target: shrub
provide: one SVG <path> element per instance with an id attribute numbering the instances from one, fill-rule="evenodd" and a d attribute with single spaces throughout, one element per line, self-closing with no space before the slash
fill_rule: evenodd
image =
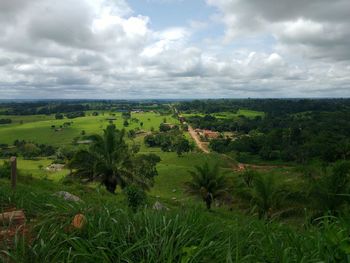
<path id="1" fill-rule="evenodd" d="M 146 204 L 146 193 L 140 188 L 134 185 L 130 185 L 124 189 L 124 192 L 126 196 L 128 206 L 134 211 L 138 210 L 137 209 L 145 204 Z"/>
<path id="2" fill-rule="evenodd" d="M 3 165 L 0 166 L 0 178 L 8 178 L 9 180 L 11 173 L 11 166 L 10 162 L 6 161 L 5 161 Z"/>

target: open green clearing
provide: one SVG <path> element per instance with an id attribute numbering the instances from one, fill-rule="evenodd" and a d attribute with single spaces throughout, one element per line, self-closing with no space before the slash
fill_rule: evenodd
<path id="1" fill-rule="evenodd" d="M 16 139 L 30 141 L 37 143 L 42 143 L 57 146 L 71 144 L 74 138 L 81 135 L 82 131 L 84 131 L 88 134 L 99 133 L 109 124 L 108 118 L 117 118 L 113 122 L 119 129 L 123 127 L 123 119 L 120 113 L 115 113 L 115 116 L 105 113 L 107 114 L 96 116 L 89 116 L 72 119 L 55 120 L 53 116 L 16 116 L 14 123 L 7 125 L 0 125 L 0 143 L 12 144 Z M 138 128 L 149 132 L 153 127 L 156 131 L 165 118 L 167 122 L 175 124 L 179 122 L 170 115 L 165 116 L 155 113 L 137 113 L 132 114 L 132 118 L 137 118 L 140 122 L 144 123 L 142 128 L 139 123 L 130 121 L 129 126 L 124 129 L 128 130 Z M 66 122 L 73 122 L 72 125 L 59 131 L 55 131 L 52 127 L 54 125 L 57 129 Z M 20 120 L 24 120 L 23 124 L 19 124 Z M 6 118 L 10 118 L 9 116 L 5 116 Z"/>
<path id="2" fill-rule="evenodd" d="M 239 117 L 240 116 L 242 116 L 253 119 L 253 118 L 258 117 L 264 117 L 266 113 L 262 112 L 245 109 L 241 109 L 236 112 L 238 113 L 228 112 L 222 112 L 210 114 L 211 115 L 217 118 L 230 119 L 235 119 Z M 199 116 L 203 117 L 207 114 L 201 113 L 184 113 L 183 115 L 184 117 Z"/>

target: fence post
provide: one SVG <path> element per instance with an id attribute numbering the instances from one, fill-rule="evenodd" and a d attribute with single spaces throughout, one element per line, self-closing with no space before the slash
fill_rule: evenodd
<path id="1" fill-rule="evenodd" d="M 11 185 L 13 190 L 17 189 L 16 188 L 17 180 L 17 161 L 16 157 L 11 157 L 10 161 L 11 163 Z"/>

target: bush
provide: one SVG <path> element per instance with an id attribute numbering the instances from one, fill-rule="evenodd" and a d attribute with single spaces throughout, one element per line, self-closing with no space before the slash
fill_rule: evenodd
<path id="1" fill-rule="evenodd" d="M 11 166 L 10 162 L 6 161 L 5 161 L 3 165 L 0 166 L 0 178 L 8 178 L 9 180 L 11 173 Z"/>
<path id="2" fill-rule="evenodd" d="M 60 113 L 56 113 L 55 115 L 55 119 L 63 119 L 64 117 L 64 115 Z"/>
<path id="3" fill-rule="evenodd" d="M 11 124 L 12 122 L 12 120 L 10 119 L 0 119 L 0 124 Z"/>
<path id="4" fill-rule="evenodd" d="M 124 189 L 124 194 L 126 195 L 127 201 L 128 206 L 134 211 L 138 210 L 137 209 L 145 204 L 146 204 L 146 194 L 143 190 L 138 187 L 134 185 L 130 185 Z"/>

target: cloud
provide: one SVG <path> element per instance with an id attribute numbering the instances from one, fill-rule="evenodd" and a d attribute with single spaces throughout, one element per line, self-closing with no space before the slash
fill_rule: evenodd
<path id="1" fill-rule="evenodd" d="M 284 0 L 268 0 L 264 1 L 254 0 L 207 0 L 208 4 L 217 7 L 220 13 L 221 20 L 226 26 L 225 41 L 230 42 L 243 35 L 248 35 L 271 34 L 278 40 L 280 45 L 285 48 L 287 53 L 289 48 L 307 58 L 320 58 L 334 60 L 350 60 L 350 50 L 347 48 L 350 43 L 350 2 L 346 0 L 336 0 L 332 1 L 322 0 L 311 0 L 307 1 L 299 0 L 294 1 Z"/>
<path id="2" fill-rule="evenodd" d="M 124 0 L 62 0 L 58 1 L 30 0 L 0 1 L 0 98 L 171 98 L 256 97 L 335 96 L 350 95 L 349 37 L 350 19 L 347 14 L 348 1 L 337 0 L 331 5 L 326 1 L 249 0 L 207 0 L 208 4 L 216 8 L 216 14 L 208 21 L 189 21 L 188 26 L 174 26 L 155 30 L 152 26 L 152 17 L 135 13 Z M 218 21 L 225 29 L 224 41 L 205 35 L 205 31 L 215 29 Z M 266 34 L 274 39 L 274 43 L 266 43 Z M 198 40 L 198 31 L 203 38 Z"/>

